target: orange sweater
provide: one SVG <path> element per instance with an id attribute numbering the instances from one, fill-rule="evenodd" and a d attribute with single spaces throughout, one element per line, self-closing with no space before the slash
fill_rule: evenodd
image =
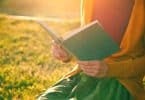
<path id="1" fill-rule="evenodd" d="M 135 0 L 135 2 L 130 19 L 122 41 L 121 42 L 121 46 L 120 44 L 121 51 L 115 54 L 110 57 L 106 58 L 104 61 L 108 64 L 109 70 L 107 77 L 116 77 L 130 92 L 134 97 L 137 100 L 145 100 L 145 91 L 143 87 L 143 78 L 145 74 L 145 0 Z M 82 14 L 82 20 L 81 18 L 82 24 L 86 24 L 90 22 L 92 17 L 93 9 L 93 4 L 94 0 L 83 0 L 82 9 L 83 7 Z"/>

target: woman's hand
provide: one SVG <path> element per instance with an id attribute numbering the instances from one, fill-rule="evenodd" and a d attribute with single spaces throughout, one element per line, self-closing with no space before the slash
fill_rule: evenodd
<path id="1" fill-rule="evenodd" d="M 54 42 L 53 41 L 52 49 L 52 53 L 54 57 L 55 58 L 64 62 L 68 62 L 71 58 L 71 56 L 66 52 L 67 51 L 63 49 L 61 45 L 57 44 Z"/>
<path id="2" fill-rule="evenodd" d="M 81 68 L 83 72 L 90 76 L 99 78 L 102 77 L 106 76 L 108 69 L 108 67 L 106 63 L 105 62 L 96 60 L 97 61 L 78 61 L 78 64 L 80 68 Z"/>

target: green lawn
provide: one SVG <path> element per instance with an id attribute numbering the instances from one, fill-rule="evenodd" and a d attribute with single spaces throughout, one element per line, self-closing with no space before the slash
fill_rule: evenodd
<path id="1" fill-rule="evenodd" d="M 58 61 L 53 58 L 50 52 L 51 42 L 50 38 L 47 34 L 39 25 L 32 21 L 28 21 L 12 19 L 5 15 L 0 15 L 0 100 L 34 100 L 38 95 L 44 91 L 58 80 L 67 72 L 71 69 L 72 69 L 73 63 L 65 64 Z M 53 30 L 55 30 L 61 34 L 62 34 L 77 27 L 78 27 L 79 23 L 78 21 L 68 21 L 62 22 L 48 21 L 49 25 L 55 29 Z M 145 85 L 145 80 L 144 83 Z"/>
<path id="2" fill-rule="evenodd" d="M 58 61 L 53 58 L 50 52 L 51 45 L 51 41 L 48 35 L 47 34 L 39 25 L 32 21 L 28 21 L 9 18 L 8 16 L 4 15 L 0 15 L 0 100 L 12 100 L 10 99 L 16 100 L 20 99 L 21 100 L 33 100 L 41 93 L 46 89 L 56 82 L 58 80 L 68 71 L 72 68 L 73 64 L 74 63 L 65 64 Z M 77 27 L 78 27 L 79 23 L 78 21 L 72 22 L 67 21 L 63 22 L 48 21 L 49 25 L 55 29 L 53 30 L 55 30 L 61 34 L 62 34 Z"/>

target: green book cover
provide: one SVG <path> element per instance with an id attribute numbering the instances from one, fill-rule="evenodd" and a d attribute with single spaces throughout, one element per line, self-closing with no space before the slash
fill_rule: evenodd
<path id="1" fill-rule="evenodd" d="M 97 21 L 95 21 L 85 26 L 70 33 L 64 38 L 63 45 L 68 51 L 78 59 L 81 60 L 101 60 L 108 56 L 109 56 L 118 51 L 119 51 L 119 47 L 118 45 L 109 35 Z"/>
<path id="2" fill-rule="evenodd" d="M 63 42 L 61 39 L 60 41 L 57 35 L 56 35 L 54 31 L 53 31 L 43 23 L 38 22 L 45 28 L 48 32 L 51 37 L 57 42 L 55 43 L 60 43 L 65 49 L 79 60 L 101 60 L 107 57 L 120 50 L 119 47 L 115 41 L 109 35 L 97 21 L 95 21 L 91 23 L 75 30 L 71 32 L 69 32 L 67 36 L 63 38 Z"/>

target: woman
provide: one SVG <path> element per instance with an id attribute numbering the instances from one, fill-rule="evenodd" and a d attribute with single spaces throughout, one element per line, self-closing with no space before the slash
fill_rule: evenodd
<path id="1" fill-rule="evenodd" d="M 142 81 L 145 74 L 145 19 L 144 21 L 145 15 L 145 0 L 83 0 L 82 5 L 82 25 L 86 24 L 97 19 L 101 23 L 104 28 L 112 37 L 120 45 L 121 51 L 107 58 L 102 61 L 97 60 L 93 61 L 77 61 L 78 65 L 75 69 L 66 75 L 65 78 L 56 84 L 42 95 L 38 98 L 42 100 L 44 99 L 53 100 L 70 100 L 68 99 L 77 100 L 135 100 L 145 100 L 145 91 L 143 87 Z M 54 43 L 52 50 L 55 58 L 67 63 L 70 59 L 70 57 L 61 46 Z"/>

